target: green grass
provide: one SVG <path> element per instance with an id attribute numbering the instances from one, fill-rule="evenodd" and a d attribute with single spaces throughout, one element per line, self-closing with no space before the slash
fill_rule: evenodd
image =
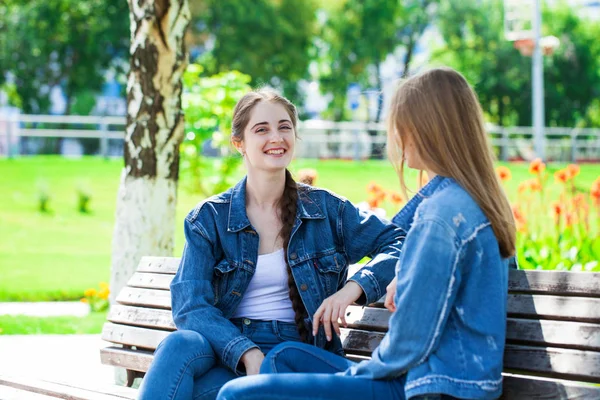
<path id="1" fill-rule="evenodd" d="M 97 287 L 99 282 L 109 280 L 112 235 L 117 192 L 123 160 L 105 160 L 98 158 L 69 159 L 53 156 L 12 159 L 0 159 L 0 301 L 77 300 L 86 288 Z M 318 172 L 317 186 L 327 187 L 357 203 L 366 199 L 366 186 L 373 181 L 390 190 L 397 190 L 398 182 L 394 170 L 387 161 L 354 162 L 339 160 L 296 160 L 291 169 L 295 171 L 301 168 L 315 168 Z M 202 197 L 180 190 L 177 207 L 177 220 L 174 255 L 179 255 L 183 247 L 182 225 L 184 216 Z M 518 183 L 530 177 L 527 164 L 509 164 L 513 177 L 507 186 L 510 197 L 515 197 Z M 588 192 L 592 182 L 600 173 L 600 165 L 582 165 L 577 184 Z M 77 209 L 77 188 L 82 185 L 88 187 L 92 194 L 89 214 L 82 214 Z M 49 213 L 38 212 L 39 185 L 47 185 L 51 196 Z M 416 184 L 416 173 L 411 171 L 407 181 Z M 557 196 L 560 188 L 553 186 L 549 197 Z M 565 165 L 550 165 L 549 170 L 553 171 Z M 183 173 L 182 178 L 184 185 L 187 178 Z M 239 178 L 244 173 L 240 169 Z"/>
<path id="2" fill-rule="evenodd" d="M 68 316 L 54 317 L 33 317 L 20 315 L 10 316 L 8 315 L 0 316 L 0 335 L 29 334 L 96 334 L 101 332 L 102 326 L 106 321 L 106 312 L 94 312 L 85 317 L 72 317 Z"/>

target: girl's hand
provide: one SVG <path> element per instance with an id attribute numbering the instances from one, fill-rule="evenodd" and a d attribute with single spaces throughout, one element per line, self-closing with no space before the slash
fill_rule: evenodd
<path id="1" fill-rule="evenodd" d="M 355 281 L 349 281 L 343 288 L 333 295 L 324 300 L 313 316 L 313 335 L 317 334 L 320 322 L 322 322 L 326 333 L 327 340 L 331 342 L 332 336 L 332 326 L 336 333 L 340 336 L 340 327 L 338 321 L 339 318 L 345 327 L 347 327 L 345 316 L 346 308 L 360 298 L 363 293 L 362 289 Z"/>
<path id="2" fill-rule="evenodd" d="M 252 348 L 244 353 L 241 358 L 241 362 L 244 364 L 247 375 L 252 375 L 259 374 L 260 369 L 262 362 L 264 359 L 264 354 L 260 350 L 256 348 Z"/>
<path id="3" fill-rule="evenodd" d="M 396 306 L 394 302 L 394 298 L 396 293 L 397 283 L 397 277 L 395 277 L 391 283 L 386 287 L 386 295 L 384 305 L 390 312 L 395 312 L 396 310 Z"/>

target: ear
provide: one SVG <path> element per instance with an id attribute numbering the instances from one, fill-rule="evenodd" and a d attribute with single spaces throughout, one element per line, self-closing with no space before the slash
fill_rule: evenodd
<path id="1" fill-rule="evenodd" d="M 236 150 L 242 155 L 244 155 L 245 152 L 243 146 L 243 141 L 232 141 L 232 143 Z"/>

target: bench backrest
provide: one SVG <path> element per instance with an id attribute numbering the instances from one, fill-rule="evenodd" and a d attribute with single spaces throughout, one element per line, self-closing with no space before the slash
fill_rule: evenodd
<path id="1" fill-rule="evenodd" d="M 506 398 L 537 398 L 524 396 L 523 393 L 557 395 L 562 396 L 545 398 L 570 398 L 576 396 L 600 398 L 600 387 L 581 387 L 565 381 L 578 381 L 600 384 L 600 273 L 579 273 L 575 272 L 511 270 L 509 278 L 507 341 L 504 357 L 504 366 L 507 373 L 504 388 Z M 103 349 L 101 355 L 103 363 L 143 372 L 147 371 L 155 348 L 175 327 L 170 310 L 171 304 L 169 285 L 179 265 L 179 258 L 155 257 L 144 257 L 125 288 L 119 294 L 110 312 L 102 333 L 102 339 L 122 346 Z M 367 307 L 351 306 L 347 312 L 348 329 L 342 329 L 342 341 L 349 358 L 359 359 L 368 357 L 380 342 L 388 328 L 389 313 L 380 302 Z M 541 379 L 521 378 L 521 374 L 534 374 Z M 353 266 L 353 271 L 361 266 Z"/>

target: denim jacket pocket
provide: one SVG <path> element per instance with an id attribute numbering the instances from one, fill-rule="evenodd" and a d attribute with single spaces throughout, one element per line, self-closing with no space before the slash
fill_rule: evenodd
<path id="1" fill-rule="evenodd" d="M 337 291 L 343 277 L 341 275 L 346 266 L 345 258 L 340 253 L 335 253 L 330 255 L 320 257 L 313 260 L 314 267 L 317 271 L 324 288 L 326 289 L 326 297 L 331 295 Z"/>
<path id="2" fill-rule="evenodd" d="M 218 304 L 221 300 L 227 293 L 232 283 L 236 268 L 236 266 L 224 259 L 217 264 L 214 268 L 213 282 L 214 298 L 214 305 Z"/>

